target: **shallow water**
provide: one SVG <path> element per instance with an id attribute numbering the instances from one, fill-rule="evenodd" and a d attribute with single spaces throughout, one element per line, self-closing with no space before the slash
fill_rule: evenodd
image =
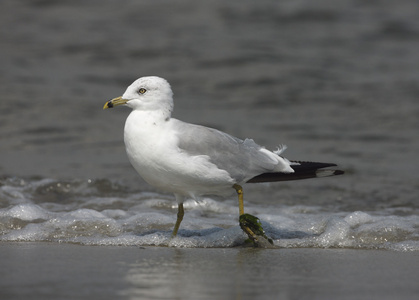
<path id="1" fill-rule="evenodd" d="M 6 299 L 19 299 L 31 297 L 37 299 L 210 299 L 216 298 L 229 299 L 352 299 L 415 299 L 418 291 L 417 282 L 418 269 L 413 262 L 417 259 L 417 252 L 370 251 L 345 249 L 291 249 L 273 250 L 246 248 L 208 249 L 146 247 L 116 247 L 112 246 L 92 247 L 53 243 L 21 243 L 0 243 L 0 250 L 3 258 L 0 262 L 0 295 Z"/>
<path id="2" fill-rule="evenodd" d="M 347 172 L 344 176 L 305 181 L 245 186 L 245 210 L 261 219 L 268 234 L 278 247 L 329 247 L 396 250 L 401 251 L 419 250 L 419 187 L 417 174 L 419 143 L 417 136 L 419 106 L 417 82 L 419 75 L 419 20 L 416 15 L 417 1 L 370 3 L 359 1 L 344 1 L 337 7 L 331 0 L 317 3 L 288 1 L 238 2 L 212 1 L 206 4 L 180 0 L 172 7 L 163 7 L 154 1 L 127 1 L 122 5 L 109 1 L 23 1 L 1 1 L 0 94 L 1 179 L 0 200 L 0 241 L 44 241 L 78 243 L 88 245 L 150 245 L 188 247 L 230 247 L 243 245 L 245 237 L 237 225 L 238 210 L 235 198 L 223 200 L 208 198 L 199 203 L 192 201 L 186 203 L 186 215 L 177 239 L 169 240 L 176 213 L 176 205 L 173 196 L 154 190 L 137 177 L 126 158 L 122 138 L 123 123 L 129 111 L 125 108 L 102 111 L 104 101 L 121 94 L 135 78 L 146 75 L 158 75 L 169 79 L 175 93 L 175 118 L 215 127 L 242 138 L 250 137 L 271 150 L 284 143 L 288 146 L 285 156 L 291 159 L 334 162 Z"/>
<path id="3" fill-rule="evenodd" d="M 231 247 L 245 245 L 246 237 L 237 224 L 238 207 L 235 200 L 223 200 L 206 198 L 198 202 L 191 199 L 185 203 L 186 215 L 177 238 L 171 240 L 171 231 L 175 222 L 177 206 L 172 196 L 153 192 L 135 191 L 107 180 L 66 182 L 46 179 L 28 180 L 15 178 L 3 180 L 1 188 L 0 232 L 2 241 L 39 241 L 75 243 L 87 245 L 132 245 L 143 246 L 148 245 L 186 247 Z M 291 248 L 300 247 L 383 249 L 406 251 L 419 250 L 419 216 L 416 209 L 405 207 L 387 207 L 370 211 L 348 211 L 332 205 L 308 205 L 304 204 L 288 205 L 279 203 L 273 204 L 268 201 L 257 201 L 253 199 L 247 202 L 246 212 L 259 216 L 267 233 L 274 241 L 275 246 Z M 319 193 L 331 197 L 346 191 L 329 189 L 321 181 L 318 186 L 310 189 L 324 188 L 327 192 Z M 251 192 L 252 196 L 261 195 L 269 198 L 269 191 L 273 186 L 267 185 L 262 192 L 259 188 Z M 291 188 L 283 185 L 283 191 Z"/>

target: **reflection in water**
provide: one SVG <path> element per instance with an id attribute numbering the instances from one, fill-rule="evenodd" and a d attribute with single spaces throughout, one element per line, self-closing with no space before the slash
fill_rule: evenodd
<path id="1" fill-rule="evenodd" d="M 273 250 L 250 248 L 218 249 L 183 249 L 161 248 L 149 248 L 145 256 L 131 265 L 125 279 L 131 286 L 125 290 L 121 294 L 130 298 L 159 299 L 183 299 L 187 298 L 194 299 L 216 299 L 220 296 L 224 299 L 246 299 L 264 296 L 284 296 L 295 295 L 300 292 L 295 286 L 305 285 L 304 294 L 314 285 L 312 278 L 316 276 L 317 263 L 309 256 L 299 255 L 290 257 L 286 249 L 277 249 Z"/>
<path id="2" fill-rule="evenodd" d="M 353 250 L 297 249 L 262 249 L 252 248 L 206 249 L 145 248 L 147 250 L 138 252 L 141 256 L 138 261 L 129 265 L 125 279 L 129 287 L 119 293 L 129 299 L 265 299 L 313 298 L 344 293 L 350 294 L 354 292 L 348 284 L 348 277 L 353 284 L 357 281 L 360 288 L 370 288 L 362 282 L 358 282 L 359 270 L 359 265 L 350 261 L 364 260 L 366 264 L 384 263 L 390 259 L 394 259 L 396 254 L 392 252 L 384 252 Z M 381 281 L 376 273 L 378 269 L 372 268 L 363 275 Z"/>
<path id="3" fill-rule="evenodd" d="M 148 299 L 159 298 L 181 299 L 188 298 L 193 298 L 198 299 L 201 295 L 209 298 L 228 295 L 230 299 L 241 299 L 241 291 L 243 287 L 240 283 L 244 279 L 241 272 L 236 272 L 237 266 L 245 263 L 244 259 L 245 255 L 240 254 L 243 251 L 248 253 L 249 249 L 181 249 L 159 248 L 155 249 L 151 249 L 152 254 L 131 265 L 125 279 L 132 285 L 121 294 L 131 297 L 140 297 Z"/>

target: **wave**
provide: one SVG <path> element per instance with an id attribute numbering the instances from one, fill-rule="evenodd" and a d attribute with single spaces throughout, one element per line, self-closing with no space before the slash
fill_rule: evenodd
<path id="1" fill-rule="evenodd" d="M 185 204 L 185 217 L 177 237 L 172 239 L 171 234 L 176 218 L 177 204 L 173 196 L 147 191 L 134 191 L 118 183 L 107 180 L 84 180 L 64 181 L 42 178 L 2 178 L 0 182 L 0 242 L 20 241 L 70 243 L 93 245 L 198 247 L 217 247 L 221 248 L 245 246 L 247 237 L 241 230 L 238 224 L 238 209 L 235 199 L 224 200 L 205 198 L 200 201 L 188 200 Z M 404 208 L 402 214 L 399 208 L 385 208 L 378 211 L 367 212 L 359 211 L 339 211 L 327 212 L 320 206 L 255 204 L 246 205 L 246 211 L 260 218 L 267 234 L 278 248 L 336 248 L 381 249 L 400 251 L 419 251 L 419 217 L 414 209 Z"/>

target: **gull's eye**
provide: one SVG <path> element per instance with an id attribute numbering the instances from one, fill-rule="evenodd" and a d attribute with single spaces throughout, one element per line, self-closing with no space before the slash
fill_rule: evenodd
<path id="1" fill-rule="evenodd" d="M 144 94 L 146 91 L 146 89 L 142 88 L 140 88 L 138 92 L 141 94 Z"/>

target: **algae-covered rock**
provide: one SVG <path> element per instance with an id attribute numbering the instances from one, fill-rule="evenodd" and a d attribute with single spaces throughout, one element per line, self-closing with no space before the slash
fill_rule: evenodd
<path id="1" fill-rule="evenodd" d="M 240 226 L 245 233 L 249 236 L 249 238 L 256 247 L 269 248 L 274 248 L 272 239 L 268 238 L 266 235 L 259 218 L 249 214 L 244 214 L 239 217 L 239 222 Z"/>

